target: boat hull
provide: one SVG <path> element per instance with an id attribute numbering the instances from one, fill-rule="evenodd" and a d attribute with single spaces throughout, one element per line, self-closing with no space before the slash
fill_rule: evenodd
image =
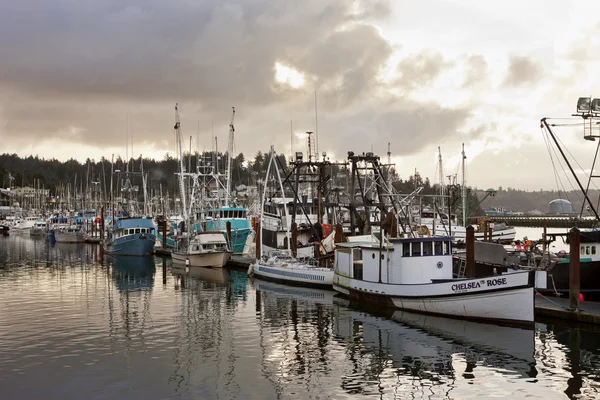
<path id="1" fill-rule="evenodd" d="M 338 274 L 334 276 L 334 289 L 354 301 L 368 303 L 372 306 L 380 306 L 429 314 L 476 320 L 492 321 L 519 325 L 532 324 L 534 320 L 534 284 L 535 276 L 533 272 L 523 272 L 482 279 L 452 280 L 427 284 L 387 284 L 357 280 Z"/>
<path id="2" fill-rule="evenodd" d="M 582 259 L 580 262 L 580 291 L 586 301 L 596 301 L 600 300 L 600 284 L 598 271 L 600 271 L 600 261 L 587 261 Z M 563 297 L 568 298 L 570 286 L 570 267 L 569 260 L 565 258 L 564 262 L 558 263 L 548 270 L 547 283 L 545 289 L 538 289 L 541 293 L 550 295 L 558 292 Z"/>
<path id="3" fill-rule="evenodd" d="M 54 233 L 55 241 L 58 243 L 81 243 L 85 242 L 85 234 L 82 232 L 70 232 L 64 233 L 60 232 L 56 232 Z"/>
<path id="4" fill-rule="evenodd" d="M 183 252 L 172 252 L 171 256 L 174 263 L 185 264 L 189 259 L 189 267 L 207 267 L 220 268 L 224 267 L 229 260 L 233 252 L 209 252 L 198 254 L 191 254 Z"/>
<path id="5" fill-rule="evenodd" d="M 251 264 L 251 270 L 254 275 L 262 279 L 294 285 L 327 288 L 331 288 L 333 284 L 333 270 L 326 268 L 315 268 L 287 266 L 269 266 L 259 263 Z"/>
<path id="6" fill-rule="evenodd" d="M 156 239 L 154 235 L 146 233 L 147 234 L 138 234 L 121 237 L 108 241 L 110 240 L 105 241 L 103 250 L 109 254 L 116 255 L 141 256 L 153 255 L 154 246 Z"/>

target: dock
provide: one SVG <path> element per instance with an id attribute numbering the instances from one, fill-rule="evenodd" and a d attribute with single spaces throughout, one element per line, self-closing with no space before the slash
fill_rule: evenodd
<path id="1" fill-rule="evenodd" d="M 555 319 L 584 324 L 600 324 L 600 303 L 583 301 L 579 302 L 579 311 L 574 311 L 570 309 L 570 303 L 568 298 L 549 297 L 540 295 L 535 297 L 535 318 L 539 317 Z"/>
<path id="2" fill-rule="evenodd" d="M 531 216 L 520 216 L 516 217 L 504 216 L 489 216 L 483 218 L 490 222 L 503 223 L 513 226 L 524 227 L 534 227 L 543 228 L 544 226 L 548 228 L 571 228 L 574 226 L 581 228 L 593 228 L 596 220 L 586 219 L 581 219 L 573 217 L 563 217 L 541 216 L 537 217 Z"/>
<path id="3" fill-rule="evenodd" d="M 227 267 L 240 268 L 246 269 L 247 270 L 250 264 L 255 261 L 255 258 L 239 255 L 233 255 L 230 259 L 227 264 Z"/>

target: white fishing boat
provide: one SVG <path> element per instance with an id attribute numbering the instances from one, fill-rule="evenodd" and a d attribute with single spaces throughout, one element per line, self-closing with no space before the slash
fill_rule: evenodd
<path id="1" fill-rule="evenodd" d="M 492 321 L 516 324 L 531 324 L 534 320 L 534 272 L 522 272 L 484 278 L 470 279 L 453 278 L 452 266 L 451 237 L 434 237 L 389 239 L 384 236 L 383 243 L 373 236 L 370 241 L 341 243 L 337 244 L 333 284 L 335 290 L 355 300 L 377 306 L 407 310 L 424 313 L 478 320 Z"/>
<path id="2" fill-rule="evenodd" d="M 263 279 L 281 282 L 295 285 L 324 287 L 331 288 L 333 280 L 333 268 L 320 267 L 310 262 L 311 258 L 304 258 L 300 260 L 292 256 L 292 252 L 290 244 L 291 238 L 290 226 L 288 226 L 286 232 L 286 238 L 287 250 L 272 250 L 267 253 L 264 246 L 260 246 L 260 257 L 253 263 L 249 267 L 248 274 L 257 276 Z M 272 167 L 276 171 L 281 193 L 285 193 L 278 166 L 276 164 L 276 154 L 273 148 L 271 148 L 270 157 L 266 175 L 268 179 Z M 267 185 L 265 185 L 263 195 L 263 207 L 261 211 L 261 230 L 257 233 L 259 242 L 264 236 L 265 228 L 265 204 Z M 283 211 L 287 220 L 289 218 L 289 211 L 287 207 L 283 207 Z M 297 253 L 298 258 L 301 255 Z"/>
<path id="3" fill-rule="evenodd" d="M 174 263 L 182 263 L 194 267 L 209 267 L 220 268 L 225 266 L 233 253 L 229 245 L 222 232 L 200 232 L 191 239 L 186 249 L 172 252 L 171 256 Z"/>
<path id="4" fill-rule="evenodd" d="M 249 273 L 264 279 L 269 280 L 304 286 L 332 288 L 333 279 L 333 269 L 320 267 L 293 258 L 289 252 L 285 251 L 272 251 L 268 259 L 264 260 L 258 260 L 250 265 L 249 269 Z"/>
<path id="5" fill-rule="evenodd" d="M 38 237 L 42 237 L 45 236 L 48 230 L 47 224 L 46 220 L 42 219 L 38 219 L 30 229 L 30 236 Z"/>

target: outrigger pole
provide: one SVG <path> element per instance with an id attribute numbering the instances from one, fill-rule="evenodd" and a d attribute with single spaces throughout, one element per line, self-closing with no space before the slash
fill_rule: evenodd
<path id="1" fill-rule="evenodd" d="M 590 208 L 593 212 L 597 220 L 600 221 L 600 217 L 596 209 L 589 198 L 587 192 L 584 188 L 567 158 L 549 125 L 547 122 L 547 118 L 542 118 L 541 122 L 548 131 L 566 163 L 574 177 L 588 203 Z"/>

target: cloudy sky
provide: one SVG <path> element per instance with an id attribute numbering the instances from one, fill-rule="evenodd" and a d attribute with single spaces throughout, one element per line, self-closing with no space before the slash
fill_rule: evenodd
<path id="1" fill-rule="evenodd" d="M 580 95 L 600 95 L 600 1 L 575 2 L 540 0 L 489 2 L 476 1 L 324 0 L 282 1 L 250 0 L 105 0 L 101 1 L 47 0 L 22 0 L 0 3 L 0 152 L 62 159 L 125 155 L 126 131 L 133 146 L 127 153 L 158 158 L 175 153 L 174 104 L 179 101 L 183 139 L 195 149 L 211 149 L 213 128 L 221 150 L 225 150 L 232 105 L 236 107 L 236 151 L 250 156 L 273 145 L 279 153 L 306 149 L 305 131 L 315 131 L 315 91 L 318 105 L 318 150 L 340 160 L 349 151 L 372 151 L 385 156 L 388 142 L 401 177 L 407 177 L 416 170 L 436 181 L 436 154 L 439 145 L 443 152 L 445 175 L 457 173 L 461 143 L 466 144 L 468 184 L 482 188 L 503 186 L 523 189 L 558 188 L 539 124 L 541 117 L 569 117 Z M 557 132 L 584 169 L 591 165 L 595 144 L 583 140 L 580 128 L 559 127 Z M 294 135 L 289 134 L 292 119 Z"/>

